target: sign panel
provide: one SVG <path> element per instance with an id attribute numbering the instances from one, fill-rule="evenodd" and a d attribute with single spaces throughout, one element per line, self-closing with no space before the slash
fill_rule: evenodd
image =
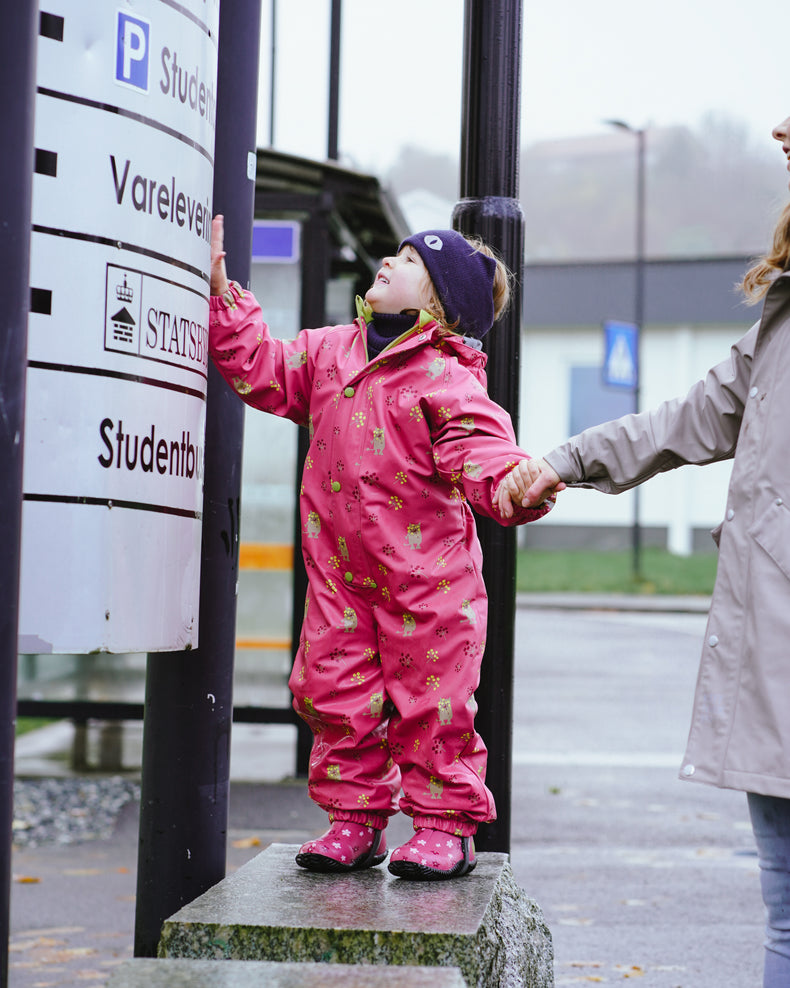
<path id="1" fill-rule="evenodd" d="M 604 324 L 604 349 L 603 380 L 606 385 L 630 389 L 636 389 L 638 385 L 638 336 L 639 330 L 636 324 L 607 320 Z"/>
<path id="2" fill-rule="evenodd" d="M 42 16 L 37 64 L 36 155 L 33 201 L 19 644 L 20 652 L 128 652 L 184 649 L 197 646 L 206 381 L 208 369 L 208 311 L 219 0 L 141 0 L 98 7 L 89 0 L 48 0 Z"/>
<path id="3" fill-rule="evenodd" d="M 275 220 L 254 220 L 252 235 L 252 261 L 259 263 L 297 263 L 300 258 L 300 245 L 301 225 L 298 221 Z"/>

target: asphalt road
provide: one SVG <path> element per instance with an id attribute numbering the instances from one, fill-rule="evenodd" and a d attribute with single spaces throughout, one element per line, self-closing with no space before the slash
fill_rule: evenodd
<path id="1" fill-rule="evenodd" d="M 758 988 L 761 982 L 763 920 L 757 864 L 743 795 L 678 781 L 705 617 L 698 614 L 518 609 L 517 623 L 512 862 L 517 881 L 541 905 L 554 938 L 556 985 L 638 983 L 646 988 Z M 127 805 L 111 838 L 68 847 L 46 847 L 15 852 L 13 863 L 10 984 L 16 988 L 105 984 L 112 967 L 132 955 L 136 874 L 137 805 Z M 234 728 L 228 869 L 239 867 L 269 841 L 298 843 L 325 828 L 323 815 L 310 803 L 302 783 L 279 780 L 293 762 L 288 727 Z M 408 835 L 408 820 L 396 819 L 391 826 L 390 843 Z"/>

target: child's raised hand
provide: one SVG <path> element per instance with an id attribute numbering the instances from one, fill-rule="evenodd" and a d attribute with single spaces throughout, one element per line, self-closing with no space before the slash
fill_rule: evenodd
<path id="1" fill-rule="evenodd" d="M 224 218 L 221 214 L 213 217 L 211 232 L 211 255 L 210 290 L 212 295 L 222 295 L 230 288 L 225 267 L 224 236 Z"/>
<path id="2" fill-rule="evenodd" d="M 566 487 L 552 468 L 543 460 L 524 458 L 506 476 L 498 487 L 494 498 L 496 506 L 503 518 L 511 518 L 516 506 L 537 507 Z"/>

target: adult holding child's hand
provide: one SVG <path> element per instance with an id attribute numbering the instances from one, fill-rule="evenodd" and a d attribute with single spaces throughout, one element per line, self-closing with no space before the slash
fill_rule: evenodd
<path id="1" fill-rule="evenodd" d="M 518 507 L 537 507 L 554 500 L 556 493 L 565 489 L 566 485 L 546 462 L 540 459 L 524 458 L 506 475 L 495 493 L 494 502 L 501 516 L 506 519 L 511 518 Z"/>
<path id="2" fill-rule="evenodd" d="M 733 460 L 725 517 L 714 533 L 719 550 L 717 574 L 703 647 L 687 747 L 680 774 L 683 779 L 746 792 L 758 855 L 767 920 L 765 944 L 764 988 L 790 987 L 790 664 L 787 651 L 790 638 L 790 460 L 787 456 L 790 416 L 790 202 L 778 219 L 771 247 L 745 274 L 740 287 L 749 302 L 764 301 L 762 315 L 722 360 L 683 396 L 665 401 L 654 408 L 586 429 L 547 453 L 520 504 L 534 504 L 561 477 L 569 486 L 587 486 L 613 495 L 628 490 L 662 472 L 686 465 Z M 790 158 L 790 116 L 773 129 L 787 169 Z M 521 470 L 506 477 L 510 498 L 520 492 Z"/>

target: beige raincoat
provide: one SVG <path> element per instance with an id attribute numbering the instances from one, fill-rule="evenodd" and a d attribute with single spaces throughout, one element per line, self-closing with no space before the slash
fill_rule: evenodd
<path id="1" fill-rule="evenodd" d="M 665 402 L 654 410 L 626 417 L 586 430 L 544 457 L 567 484 L 593 487 L 608 493 L 620 493 L 657 474 L 684 464 L 704 464 L 734 457 L 724 521 L 713 533 L 719 547 L 718 570 L 701 660 L 688 742 L 680 778 L 790 799 L 790 271 L 776 278 L 766 297 L 761 320 L 732 348 L 730 358 L 715 367 L 682 398 Z"/>

